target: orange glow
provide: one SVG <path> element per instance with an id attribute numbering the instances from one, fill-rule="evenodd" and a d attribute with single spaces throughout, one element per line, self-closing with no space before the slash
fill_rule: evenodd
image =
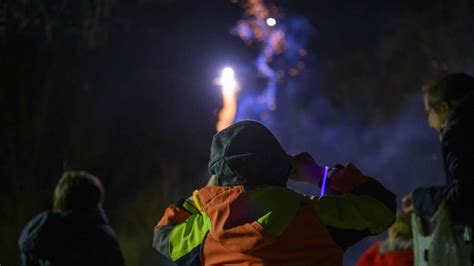
<path id="1" fill-rule="evenodd" d="M 264 3 L 263 0 L 248 0 L 244 5 L 245 10 L 247 15 L 252 15 L 256 17 L 258 19 L 264 19 L 269 16 L 269 12 Z"/>
<path id="2" fill-rule="evenodd" d="M 302 61 L 298 61 L 297 65 L 299 69 L 303 69 L 305 67 L 305 63 Z"/>
<path id="3" fill-rule="evenodd" d="M 219 111 L 218 120 L 216 127 L 217 132 L 218 132 L 229 126 L 233 124 L 235 117 L 237 109 L 237 105 L 236 96 L 235 94 L 231 94 L 229 95 L 223 94 L 223 106 L 221 110 Z"/>
<path id="4" fill-rule="evenodd" d="M 307 50 L 305 49 L 299 49 L 299 55 L 304 57 L 305 56 L 307 55 Z"/>
<path id="5" fill-rule="evenodd" d="M 298 75 L 299 73 L 299 71 L 297 69 L 293 68 L 292 68 L 288 70 L 289 74 L 289 75 L 293 77 Z"/>
<path id="6" fill-rule="evenodd" d="M 278 30 L 269 36 L 270 40 L 270 42 L 275 53 L 278 54 L 282 53 L 283 51 L 287 49 L 287 46 L 285 42 L 285 35 L 283 31 Z"/>

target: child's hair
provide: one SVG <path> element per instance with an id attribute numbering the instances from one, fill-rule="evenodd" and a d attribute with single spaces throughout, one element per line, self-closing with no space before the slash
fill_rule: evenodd
<path id="1" fill-rule="evenodd" d="M 474 77 L 471 76 L 464 73 L 453 73 L 445 76 L 441 78 L 432 80 L 425 85 L 422 89 L 423 93 L 428 97 L 428 103 L 431 107 L 435 107 L 439 104 L 443 102 L 447 103 L 450 109 L 455 108 L 463 98 L 474 91 Z"/>
<path id="2" fill-rule="evenodd" d="M 411 214 L 409 214 L 402 212 L 398 212 L 400 213 L 397 213 L 395 221 L 393 225 L 391 226 L 389 230 L 394 234 L 396 238 L 400 238 L 405 239 L 407 240 L 412 238 L 412 237 Z"/>
<path id="3" fill-rule="evenodd" d="M 84 210 L 96 208 L 102 204 L 104 197 L 104 190 L 100 180 L 96 177 L 86 172 L 68 171 L 63 174 L 55 187 L 53 201 L 53 212 L 60 212 L 68 210 Z"/>

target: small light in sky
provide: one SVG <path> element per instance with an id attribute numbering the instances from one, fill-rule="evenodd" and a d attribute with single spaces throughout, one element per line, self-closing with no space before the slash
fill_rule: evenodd
<path id="1" fill-rule="evenodd" d="M 276 25 L 276 23 L 277 23 L 275 19 L 271 17 L 268 17 L 266 21 L 267 25 L 272 27 Z"/>

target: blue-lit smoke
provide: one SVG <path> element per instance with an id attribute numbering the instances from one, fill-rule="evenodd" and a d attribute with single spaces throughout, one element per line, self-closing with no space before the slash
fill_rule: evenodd
<path id="1" fill-rule="evenodd" d="M 243 88 L 240 95 L 236 121 L 244 119 L 253 119 L 267 122 L 268 124 L 272 119 L 272 115 L 277 108 L 280 101 L 284 102 L 284 98 L 287 93 L 291 93 L 293 87 L 288 85 L 289 81 L 298 79 L 305 71 L 305 66 L 310 63 L 314 57 L 308 54 L 306 47 L 309 37 L 314 31 L 309 21 L 302 17 L 293 16 L 284 18 L 278 22 L 278 31 L 284 39 L 275 38 L 278 40 L 284 40 L 284 50 L 275 50 L 274 43 L 278 42 L 270 38 L 262 41 L 259 54 L 255 62 L 255 67 L 258 72 L 265 80 L 265 84 L 263 88 L 258 85 L 254 88 L 251 87 Z"/>

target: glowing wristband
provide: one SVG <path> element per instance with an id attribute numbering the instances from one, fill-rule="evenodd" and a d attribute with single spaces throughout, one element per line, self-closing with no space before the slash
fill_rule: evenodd
<path id="1" fill-rule="evenodd" d="M 326 165 L 324 168 L 324 173 L 321 187 L 321 191 L 320 196 L 324 196 L 325 195 L 325 191 L 327 180 L 329 169 L 328 165 L 327 167 Z"/>

